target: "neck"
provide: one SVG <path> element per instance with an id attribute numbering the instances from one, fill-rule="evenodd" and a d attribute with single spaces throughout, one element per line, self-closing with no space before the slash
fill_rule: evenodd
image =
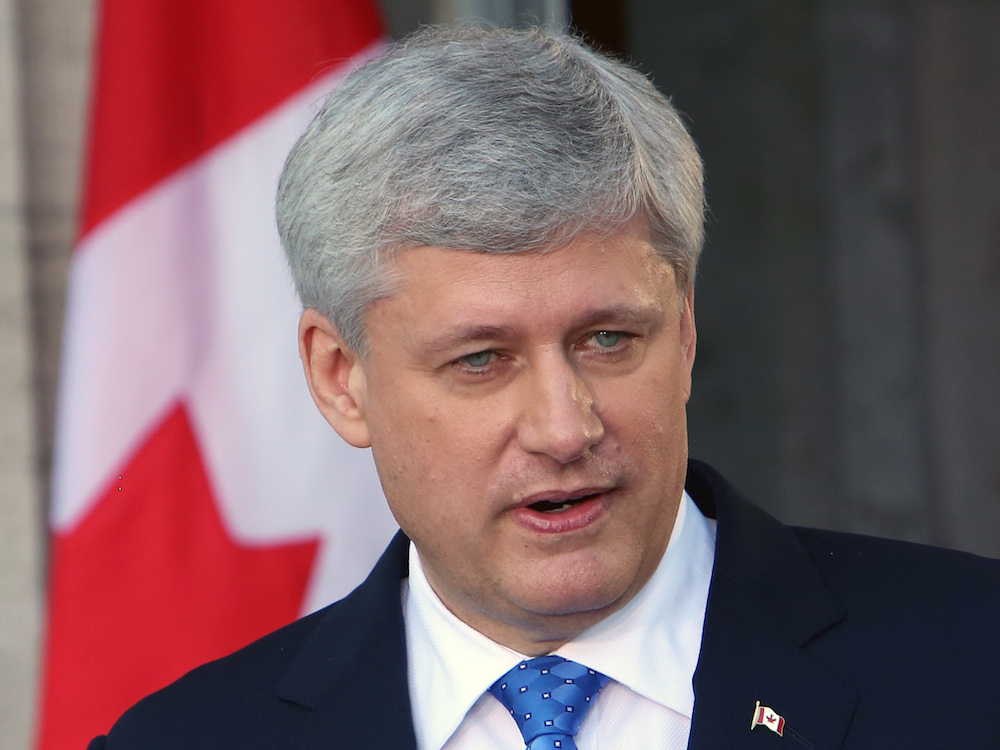
<path id="1" fill-rule="evenodd" d="M 473 603 L 441 595 L 441 590 L 435 583 L 432 572 L 424 568 L 424 573 L 433 592 L 444 606 L 457 618 L 489 639 L 523 655 L 531 657 L 551 653 L 609 617 L 627 605 L 650 579 L 651 573 L 632 581 L 632 585 L 612 602 L 596 608 L 567 613 L 542 613 L 525 610 L 512 610 L 499 613 L 487 611 Z"/>

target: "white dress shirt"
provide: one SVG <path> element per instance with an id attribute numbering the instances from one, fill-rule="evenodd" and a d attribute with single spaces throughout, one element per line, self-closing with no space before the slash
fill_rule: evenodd
<path id="1" fill-rule="evenodd" d="M 698 658 L 714 556 L 716 523 L 704 517 L 685 491 L 667 549 L 650 581 L 625 607 L 553 652 L 594 669 L 612 678 L 586 716 L 576 739 L 579 750 L 607 750 L 641 746 L 681 750 L 687 747 L 694 701 L 692 680 Z M 408 681 L 418 750 L 523 750 L 524 744 L 516 724 L 502 704 L 486 691 L 498 678 L 526 657 L 487 638 L 454 616 L 442 603 L 428 583 L 415 547 L 411 542 L 409 578 L 402 589 L 408 660 Z"/>

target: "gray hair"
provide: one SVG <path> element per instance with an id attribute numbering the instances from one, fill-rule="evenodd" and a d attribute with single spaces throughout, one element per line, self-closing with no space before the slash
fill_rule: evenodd
<path id="1" fill-rule="evenodd" d="M 564 246 L 584 231 L 611 237 L 639 215 L 648 222 L 655 249 L 673 266 L 680 291 L 692 286 L 703 239 L 704 198 L 701 159 L 676 110 L 642 73 L 590 49 L 574 36 L 537 30 L 428 27 L 391 46 L 380 56 L 355 69 L 333 92 L 288 157 L 277 194 L 278 229 L 302 303 L 323 313 L 353 350 L 365 354 L 364 312 L 370 303 L 391 293 L 393 281 L 383 262 L 396 250 L 425 245 L 487 253 L 541 252 Z"/>

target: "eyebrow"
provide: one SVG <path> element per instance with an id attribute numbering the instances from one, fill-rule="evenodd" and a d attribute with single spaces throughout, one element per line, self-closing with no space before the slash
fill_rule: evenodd
<path id="1" fill-rule="evenodd" d="M 508 326 L 486 325 L 473 325 L 449 330 L 423 343 L 421 347 L 431 354 L 439 354 L 468 343 L 476 341 L 497 340 L 503 340 L 513 338 L 515 334 L 514 329 Z"/>
<path id="2" fill-rule="evenodd" d="M 483 324 L 482 325 L 460 326 L 453 329 L 445 330 L 442 334 L 422 343 L 421 348 L 432 354 L 441 354 L 471 342 L 484 341 L 508 340 L 517 336 L 517 330 L 511 326 Z M 614 326 L 627 324 L 638 325 L 650 325 L 655 319 L 660 307 L 651 304 L 639 305 L 612 305 L 587 311 L 572 327 L 576 330 L 601 325 L 607 328 Z"/>
<path id="3" fill-rule="evenodd" d="M 653 304 L 636 304 L 632 305 L 612 305 L 590 311 L 581 318 L 577 327 L 584 328 L 600 324 L 617 325 L 627 324 L 644 325 L 650 324 L 662 310 L 661 306 Z"/>

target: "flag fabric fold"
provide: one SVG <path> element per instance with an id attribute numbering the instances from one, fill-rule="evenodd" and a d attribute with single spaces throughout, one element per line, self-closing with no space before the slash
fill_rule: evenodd
<path id="1" fill-rule="evenodd" d="M 208 659 L 224 655 L 275 628 L 344 594 L 363 578 L 395 528 L 382 497 L 370 455 L 345 446 L 312 406 L 297 359 L 295 335 L 298 306 L 281 254 L 273 219 L 274 193 L 283 159 L 322 100 L 348 70 L 380 47 L 379 15 L 367 0 L 103 0 L 80 237 L 71 261 L 57 424 L 51 514 L 52 547 L 48 623 L 38 745 L 43 750 L 84 747 L 134 701 Z"/>

